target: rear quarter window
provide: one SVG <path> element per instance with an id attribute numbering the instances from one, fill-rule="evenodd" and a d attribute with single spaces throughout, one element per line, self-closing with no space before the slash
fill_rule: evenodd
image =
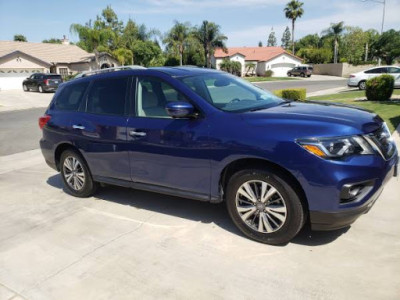
<path id="1" fill-rule="evenodd" d="M 60 110 L 73 111 L 77 111 L 79 108 L 81 101 L 82 103 L 82 98 L 89 84 L 89 82 L 81 82 L 83 83 L 79 83 L 71 85 L 65 86 L 55 100 L 55 107 Z"/>

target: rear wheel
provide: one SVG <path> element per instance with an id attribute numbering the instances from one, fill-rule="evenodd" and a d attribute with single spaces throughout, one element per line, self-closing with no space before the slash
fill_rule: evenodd
<path id="1" fill-rule="evenodd" d="M 366 81 L 361 81 L 358 85 L 359 89 L 361 90 L 365 90 L 366 88 Z"/>
<path id="2" fill-rule="evenodd" d="M 306 74 L 302 73 L 299 75 L 304 78 L 306 76 L 304 75 Z"/>
<path id="3" fill-rule="evenodd" d="M 45 92 L 44 91 L 42 86 L 40 84 L 38 87 L 38 91 L 41 93 Z"/>
<path id="4" fill-rule="evenodd" d="M 274 245 L 287 243 L 298 233 L 305 223 L 305 215 L 303 206 L 299 197 L 286 179 L 282 176 L 266 170 L 251 169 L 238 172 L 232 176 L 228 183 L 226 201 L 229 214 L 234 223 L 247 237 L 260 242 Z"/>
<path id="5" fill-rule="evenodd" d="M 97 183 L 93 181 L 91 174 L 87 165 L 83 158 L 77 151 L 71 150 L 67 150 L 62 153 L 60 161 L 60 170 L 65 189 L 72 195 L 78 197 L 88 197 L 94 194 L 97 189 L 98 185 Z"/>

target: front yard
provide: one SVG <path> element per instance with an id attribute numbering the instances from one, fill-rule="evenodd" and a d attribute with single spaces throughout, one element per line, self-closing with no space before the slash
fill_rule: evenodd
<path id="1" fill-rule="evenodd" d="M 347 92 L 348 91 L 340 93 L 323 96 L 319 96 L 307 98 L 307 100 L 317 100 L 330 101 L 344 104 L 357 106 L 374 112 L 381 116 L 386 122 L 392 133 L 400 123 L 400 100 L 387 101 L 383 102 L 373 101 L 364 101 L 356 100 L 357 98 L 361 98 L 365 96 L 365 91 L 353 91 Z M 400 95 L 400 90 L 395 90 L 393 95 Z"/>

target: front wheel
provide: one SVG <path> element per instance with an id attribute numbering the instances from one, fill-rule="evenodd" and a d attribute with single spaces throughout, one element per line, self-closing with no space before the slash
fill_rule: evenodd
<path id="1" fill-rule="evenodd" d="M 41 93 L 45 92 L 44 91 L 42 86 L 40 84 L 38 87 L 38 91 Z"/>
<path id="2" fill-rule="evenodd" d="M 26 93 L 28 90 L 28 88 L 26 84 L 23 84 L 23 89 Z"/>
<path id="3" fill-rule="evenodd" d="M 254 240 L 264 243 L 274 245 L 284 244 L 288 242 L 298 233 L 305 223 L 305 212 L 300 198 L 285 178 L 281 175 L 276 174 L 266 170 L 251 169 L 241 171 L 233 175 L 228 183 L 226 199 L 228 212 L 235 225 L 248 237 Z"/>
<path id="4" fill-rule="evenodd" d="M 83 158 L 77 151 L 71 150 L 67 150 L 62 153 L 60 161 L 60 170 L 65 189 L 72 195 L 78 197 L 88 197 L 94 194 L 97 189 L 98 185 L 97 183 L 93 181 L 91 174 L 87 165 Z"/>
<path id="5" fill-rule="evenodd" d="M 302 73 L 299 75 L 304 78 L 306 76 L 304 75 L 306 74 Z"/>

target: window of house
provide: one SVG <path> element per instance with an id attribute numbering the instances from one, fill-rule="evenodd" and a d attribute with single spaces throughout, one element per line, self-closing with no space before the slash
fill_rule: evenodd
<path id="1" fill-rule="evenodd" d="M 125 105 L 126 93 L 128 85 L 128 77 L 121 77 L 119 78 L 114 78 L 103 80 L 98 80 L 93 83 L 88 94 L 87 101 L 87 112 L 99 114 L 121 115 L 125 115 Z"/>
<path id="2" fill-rule="evenodd" d="M 68 68 L 59 68 L 59 71 L 60 75 L 64 76 L 63 77 L 68 75 Z"/>
<path id="3" fill-rule="evenodd" d="M 171 102 L 176 101 L 182 101 L 187 102 L 186 98 L 177 90 L 167 83 L 157 78 L 147 77 L 143 77 L 139 79 L 137 90 L 137 115 L 141 117 L 168 118 L 170 118 L 165 109 L 166 105 Z"/>
<path id="4" fill-rule="evenodd" d="M 82 82 L 82 83 L 70 85 L 63 88 L 57 98 L 55 104 L 58 109 L 63 110 L 74 111 L 78 110 L 83 96 L 85 91 L 89 84 L 89 82 Z"/>

